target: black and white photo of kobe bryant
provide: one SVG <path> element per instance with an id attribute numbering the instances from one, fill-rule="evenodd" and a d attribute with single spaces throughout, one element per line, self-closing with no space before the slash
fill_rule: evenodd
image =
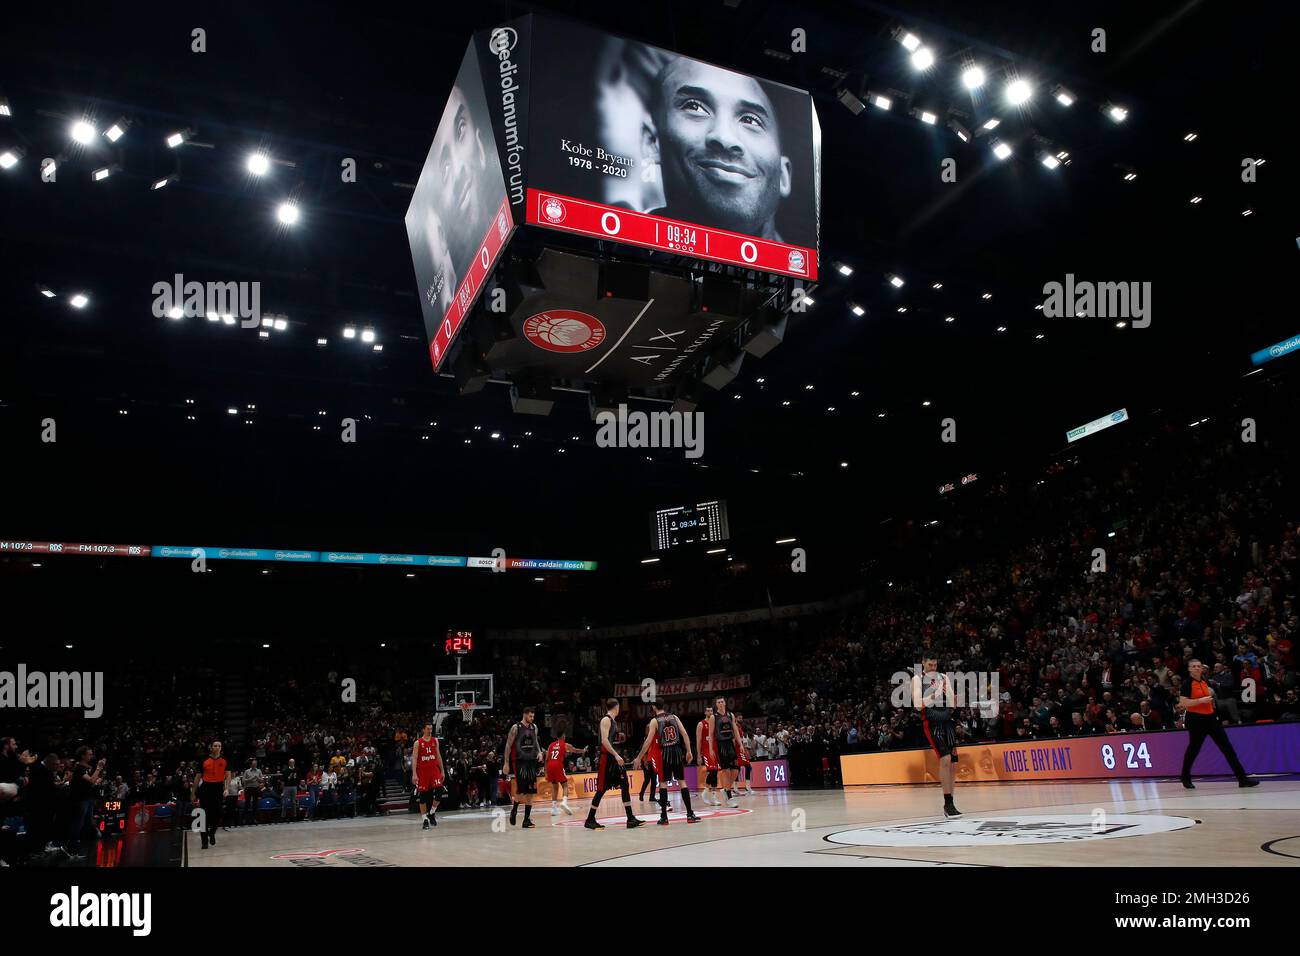
<path id="1" fill-rule="evenodd" d="M 778 208 L 792 193 L 793 165 L 784 151 L 777 109 L 757 79 L 684 57 L 670 57 L 652 80 L 642 132 L 642 162 L 658 166 L 665 202 L 664 207 L 648 211 L 652 214 L 781 242 L 777 227 Z"/>
<path id="2" fill-rule="evenodd" d="M 451 253 L 460 266 L 475 254 L 503 197 L 504 190 L 490 130 L 485 134 L 488 118 L 480 87 L 476 82 L 458 82 L 451 91 L 438 126 L 429 158 L 433 168 L 434 203 L 446 229 Z"/>

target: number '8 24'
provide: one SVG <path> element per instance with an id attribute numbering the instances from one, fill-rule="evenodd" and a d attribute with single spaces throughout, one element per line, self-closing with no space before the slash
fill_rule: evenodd
<path id="1" fill-rule="evenodd" d="M 1138 744 L 1125 743 L 1121 745 L 1125 755 L 1125 768 L 1135 770 L 1144 767 L 1148 769 L 1152 767 L 1151 759 L 1146 742 L 1142 742 Z M 1117 762 L 1115 750 L 1110 744 L 1104 744 L 1101 749 L 1103 762 L 1108 771 L 1116 768 Z"/>

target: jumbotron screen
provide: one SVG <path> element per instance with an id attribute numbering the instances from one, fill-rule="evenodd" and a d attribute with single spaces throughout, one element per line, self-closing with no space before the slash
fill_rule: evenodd
<path id="1" fill-rule="evenodd" d="M 657 510 L 652 517 L 652 548 L 662 551 L 690 544 L 723 542 L 730 538 L 726 503 L 723 499 Z"/>

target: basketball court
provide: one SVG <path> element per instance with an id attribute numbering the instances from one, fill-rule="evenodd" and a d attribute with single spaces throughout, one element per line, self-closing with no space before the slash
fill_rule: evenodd
<path id="1" fill-rule="evenodd" d="M 675 795 L 670 827 L 657 827 L 658 806 L 633 801 L 644 828 L 627 831 L 617 798 L 607 798 L 600 819 L 608 828 L 592 832 L 581 827 L 588 807 L 576 803 L 574 816 L 550 816 L 549 801 L 533 814 L 537 827 L 530 832 L 510 827 L 504 811 L 461 811 L 440 815 L 438 828 L 423 832 L 416 814 L 237 829 L 219 833 L 219 845 L 203 852 L 189 833 L 188 865 L 196 867 L 301 867 L 345 869 L 391 866 L 958 866 L 1300 866 L 1300 778 L 1275 776 L 1253 790 L 1240 790 L 1233 781 L 1199 781 L 1195 791 L 1185 791 L 1177 780 L 1049 784 L 975 784 L 957 787 L 956 801 L 964 816 L 947 822 L 940 816 L 938 787 L 874 787 L 835 791 L 767 791 L 741 797 L 739 809 L 696 806 L 703 822 L 686 825 Z"/>

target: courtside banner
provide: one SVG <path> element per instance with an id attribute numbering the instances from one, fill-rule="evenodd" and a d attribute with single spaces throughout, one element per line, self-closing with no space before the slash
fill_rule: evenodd
<path id="1" fill-rule="evenodd" d="M 524 175 L 527 223 L 808 280 L 818 275 L 820 163 L 820 132 L 811 96 L 802 90 L 747 75 L 575 23 L 532 16 L 486 33 L 487 55 L 497 55 L 498 99 L 513 95 L 514 103 L 492 104 L 503 130 L 511 107 Z M 527 88 L 526 125 L 521 127 L 516 86 Z"/>
<path id="2" fill-rule="evenodd" d="M 1070 779 L 1118 779 L 1179 776 L 1189 737 L 1185 731 L 1163 731 L 1144 733 L 1101 735 L 959 746 L 956 771 L 957 781 L 1052 781 Z M 1245 769 L 1252 774 L 1300 773 L 1300 723 L 1232 726 L 1225 729 Z M 847 755 L 840 757 L 844 785 L 912 784 L 938 781 L 938 758 L 929 748 L 903 751 Z M 1193 766 L 1193 775 L 1231 775 L 1231 771 L 1217 747 L 1207 739 Z"/>
<path id="3" fill-rule="evenodd" d="M 469 45 L 440 119 L 405 217 L 405 221 L 432 364 L 436 372 L 515 227 L 512 216 L 475 48 Z"/>

